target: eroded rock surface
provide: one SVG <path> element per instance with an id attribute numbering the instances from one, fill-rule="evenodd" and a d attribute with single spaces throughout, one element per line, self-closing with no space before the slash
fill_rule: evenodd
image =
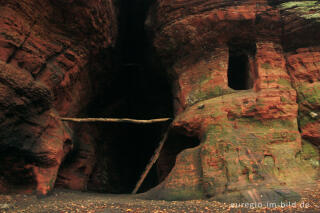
<path id="1" fill-rule="evenodd" d="M 112 1 L 40 1 L 36 0 L 28 1 L 1 1 L 0 6 L 0 123 L 1 178 L 0 183 L 2 192 L 30 192 L 35 191 L 40 194 L 46 194 L 53 188 L 59 168 L 65 157 L 73 147 L 73 132 L 72 126 L 61 122 L 60 117 L 67 116 L 76 116 L 83 110 L 94 95 L 94 86 L 99 80 L 95 77 L 99 71 L 89 66 L 94 58 L 103 50 L 115 44 L 117 29 L 116 12 Z M 87 163 L 89 164 L 94 160 L 88 159 Z"/>
<path id="2" fill-rule="evenodd" d="M 95 109 L 100 116 L 140 116 L 169 115 L 170 101 L 174 103 L 175 118 L 171 126 L 169 137 L 157 163 L 150 186 L 158 181 L 162 183 L 142 196 L 150 198 L 173 200 L 179 199 L 212 198 L 221 201 L 278 201 L 300 199 L 294 188 L 313 182 L 319 176 L 320 114 L 320 95 L 318 91 L 320 79 L 320 7 L 318 1 L 226 0 L 157 0 L 152 3 L 145 25 L 150 37 L 148 41 L 143 30 L 144 9 L 139 9 L 137 4 L 125 4 L 121 1 L 103 0 L 76 1 L 70 0 L 48 1 L 32 0 L 8 1 L 0 0 L 0 192 L 10 192 L 47 194 L 54 186 L 78 190 L 92 190 L 104 192 L 128 192 L 134 183 L 156 147 L 157 137 L 151 134 L 161 132 L 159 127 L 105 126 L 77 125 L 61 122 L 60 117 L 90 116 Z M 168 86 L 162 81 L 167 74 L 172 80 L 174 100 L 163 100 Z M 140 132 L 144 134 L 139 141 L 133 140 Z M 117 17 L 119 7 L 126 18 Z M 151 2 L 136 0 L 146 7 Z M 121 50 L 114 48 L 117 40 Z M 127 34 L 117 38 L 117 32 Z M 133 25 L 138 23 L 136 35 Z M 138 45 L 151 45 L 146 48 Z"/>
<path id="3" fill-rule="evenodd" d="M 196 136 L 201 141 L 199 146 L 181 152 L 177 157 L 176 163 L 169 175 L 161 184 L 147 193 L 146 197 L 165 199 L 188 199 L 212 197 L 218 200 L 231 202 L 244 201 L 278 201 L 288 199 L 298 199 L 299 195 L 294 192 L 294 188 L 312 182 L 319 174 L 319 115 L 317 87 L 319 80 L 319 42 L 317 38 L 320 34 L 319 3 L 315 1 L 196 1 L 176 1 L 158 0 L 152 9 L 147 24 L 154 36 L 154 45 L 166 66 L 169 74 L 174 78 L 174 92 L 176 117 L 171 127 L 191 136 Z M 234 72 L 243 72 L 246 78 L 237 76 Z"/>

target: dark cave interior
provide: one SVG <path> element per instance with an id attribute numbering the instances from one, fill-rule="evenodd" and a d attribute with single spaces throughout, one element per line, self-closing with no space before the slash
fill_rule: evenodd
<path id="1" fill-rule="evenodd" d="M 253 72 L 252 67 L 250 63 L 250 59 L 251 57 L 252 59 L 255 54 L 256 50 L 255 49 L 254 43 L 246 44 L 229 43 L 229 50 L 228 73 L 228 86 L 233 89 L 236 90 L 247 90 L 253 88 Z"/>
<path id="2" fill-rule="evenodd" d="M 113 72 L 112 80 L 106 79 L 100 83 L 99 90 L 104 92 L 99 92 L 96 98 L 92 100 L 87 109 L 82 116 L 87 117 L 110 117 L 142 119 L 149 119 L 167 117 L 173 118 L 172 96 L 170 80 L 155 53 L 151 44 L 144 25 L 148 9 L 153 1 L 137 0 L 123 0 L 118 3 L 119 11 L 119 36 L 113 56 L 102 54 L 100 58 L 96 59 L 95 63 L 103 64 L 106 57 L 111 57 L 114 64 L 111 68 L 106 63 L 104 66 L 117 71 Z M 96 163 L 88 183 L 88 190 L 109 193 L 131 193 L 150 159 L 154 153 L 169 123 L 167 122 L 144 125 L 136 124 L 112 124 L 108 123 L 90 124 L 96 131 L 95 140 L 95 147 Z M 177 154 L 187 148 L 194 147 L 200 143 L 197 139 L 187 137 L 172 129 L 157 163 L 153 166 L 138 192 L 144 192 L 157 185 L 167 176 L 174 165 Z M 75 144 L 74 151 L 68 155 L 63 167 L 70 166 L 76 153 L 82 149 Z M 82 124 L 77 124 L 80 131 Z"/>
<path id="3" fill-rule="evenodd" d="M 171 129 L 168 134 L 168 138 L 160 154 L 160 156 L 156 166 L 157 168 L 158 179 L 159 183 L 163 181 L 168 175 L 171 171 L 175 164 L 175 161 L 178 154 L 182 151 L 189 148 L 193 148 L 201 144 L 199 138 L 193 136 L 189 136 L 180 132 L 178 129 Z"/>

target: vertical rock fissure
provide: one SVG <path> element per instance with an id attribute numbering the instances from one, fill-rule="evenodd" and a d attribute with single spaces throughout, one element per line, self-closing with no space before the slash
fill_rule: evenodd
<path id="1" fill-rule="evenodd" d="M 144 26 L 147 13 L 152 1 L 138 0 L 121 0 L 116 3 L 119 11 L 118 22 L 119 30 L 117 43 L 113 53 L 114 67 L 116 71 L 111 82 L 97 98 L 93 100 L 84 116 L 89 117 L 122 117 L 138 119 L 148 119 L 166 117 L 172 117 L 172 99 L 170 83 L 167 76 L 153 50 L 152 45 Z M 112 193 L 128 193 L 132 191 L 142 173 L 158 145 L 161 138 L 161 133 L 168 125 L 159 123 L 145 125 L 127 124 L 105 124 L 90 124 L 96 130 L 95 139 L 95 150 L 96 162 L 88 182 L 88 190 Z M 143 192 L 155 186 L 159 183 L 159 178 L 156 170 L 156 166 L 153 166 L 138 192 Z"/>

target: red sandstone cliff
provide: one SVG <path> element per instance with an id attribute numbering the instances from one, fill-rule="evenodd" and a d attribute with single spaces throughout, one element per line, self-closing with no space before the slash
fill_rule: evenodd
<path id="1" fill-rule="evenodd" d="M 290 199 L 298 196 L 292 191 L 288 190 L 313 181 L 319 174 L 319 135 L 319 99 L 316 91 L 319 80 L 319 43 L 320 27 L 319 4 L 315 1 L 298 2 L 288 1 L 279 2 L 275 1 L 174 1 L 158 0 L 152 9 L 147 23 L 154 35 L 153 43 L 167 68 L 167 72 L 174 78 L 174 94 L 176 118 L 171 126 L 184 134 L 196 137 L 200 140 L 200 146 L 181 152 L 177 157 L 176 164 L 166 179 L 158 186 L 147 193 L 147 197 L 170 199 L 184 199 L 213 197 L 218 200 L 227 201 L 264 201 Z M 235 73 L 242 72 L 242 76 Z"/>
<path id="2" fill-rule="evenodd" d="M 181 136 L 170 137 L 157 163 L 158 179 L 164 181 L 143 196 L 164 199 L 188 199 L 213 197 L 222 201 L 298 199 L 293 189 L 297 184 L 311 182 L 319 175 L 319 156 L 320 134 L 319 130 L 320 102 L 318 91 L 320 76 L 320 44 L 318 39 L 320 35 L 320 7 L 317 1 L 284 1 L 250 0 L 243 1 L 223 0 L 156 0 L 152 5 L 145 23 L 150 36 L 148 45 L 155 49 L 155 59 L 147 59 L 157 67 L 161 67 L 165 70 L 162 74 L 170 77 L 173 90 L 174 118 L 170 132 Z M 75 117 L 81 114 L 96 96 L 103 94 L 101 85 L 111 80 L 118 68 L 110 65 L 115 62 L 110 56 L 118 38 L 118 44 L 126 40 L 125 45 L 136 42 L 117 37 L 119 24 L 117 14 L 120 2 L 111 0 L 89 1 L 8 1 L 0 0 L 0 192 L 35 192 L 46 195 L 55 185 L 67 188 L 85 190 L 88 185 L 97 191 L 103 186 L 108 193 L 113 191 L 111 180 L 122 176 L 113 174 L 115 160 L 108 160 L 108 156 L 113 156 L 112 145 L 95 143 L 101 137 L 108 137 L 107 141 L 117 141 L 126 128 L 112 129 L 102 133 L 105 129 L 89 125 L 77 126 L 61 122 L 60 117 Z M 159 72 L 160 68 L 142 73 L 138 65 L 133 74 L 129 73 L 130 78 L 137 79 L 136 83 L 148 85 L 139 74 L 143 76 L 150 72 Z M 108 107 L 115 112 L 119 106 L 129 105 L 126 99 Z M 75 155 L 71 155 L 75 140 L 80 151 Z M 61 166 L 69 152 L 69 166 Z M 138 146 L 139 141 L 132 141 L 131 147 Z M 152 107 L 142 105 L 136 108 L 148 109 Z M 134 91 L 125 91 L 132 98 Z M 155 105 L 161 105 L 157 100 L 152 100 Z M 159 98 L 154 94 L 148 98 Z M 99 178 L 105 174 L 109 178 Z M 132 45 L 139 50 L 144 48 Z"/>
<path id="3" fill-rule="evenodd" d="M 2 192 L 35 190 L 41 194 L 45 194 L 53 188 L 59 168 L 66 155 L 73 147 L 72 137 L 73 133 L 72 126 L 62 123 L 58 117 L 63 116 L 76 116 L 87 104 L 94 92 L 94 85 L 100 80 L 95 77 L 95 70 L 89 67 L 92 59 L 102 50 L 115 44 L 117 29 L 116 13 L 112 1 L 36 1 L 22 1 L 0 1 L 0 108 L 0 128 L 1 172 L 0 187 Z"/>

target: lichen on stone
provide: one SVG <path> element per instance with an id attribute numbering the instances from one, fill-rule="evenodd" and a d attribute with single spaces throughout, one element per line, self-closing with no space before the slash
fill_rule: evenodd
<path id="1" fill-rule="evenodd" d="M 289 1 L 291 2 L 287 2 L 283 3 L 280 5 L 281 9 L 296 13 L 301 17 L 306 19 L 310 19 L 315 20 L 318 22 L 320 22 L 320 5 L 318 1 Z"/>

